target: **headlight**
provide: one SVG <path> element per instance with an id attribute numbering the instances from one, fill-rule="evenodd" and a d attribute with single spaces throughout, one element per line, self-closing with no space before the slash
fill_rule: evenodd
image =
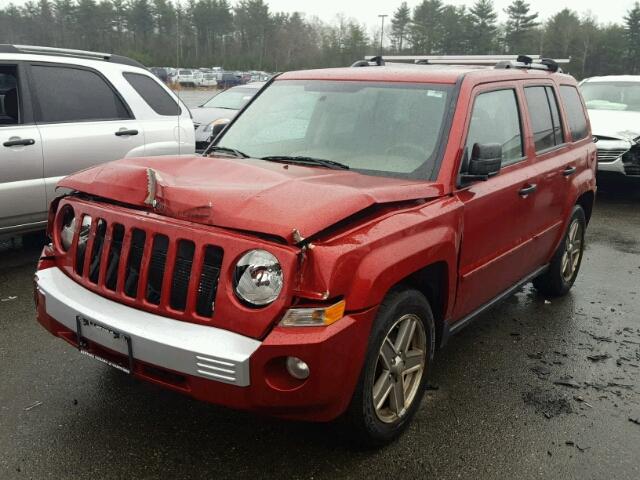
<path id="1" fill-rule="evenodd" d="M 212 132 L 216 133 L 221 131 L 230 121 L 231 120 L 226 118 L 222 118 L 211 122 L 204 128 L 204 132 Z"/>
<path id="2" fill-rule="evenodd" d="M 59 238 L 62 249 L 66 252 L 70 249 L 73 239 L 76 227 L 76 220 L 75 213 L 72 207 L 66 205 L 61 213 L 60 232 Z"/>
<path id="3" fill-rule="evenodd" d="M 282 290 L 283 284 L 283 276 L 280 264 L 275 256 L 264 250 L 251 250 L 243 255 L 236 265 L 234 273 L 234 289 L 237 296 L 243 301 L 253 306 L 264 306 L 269 304 L 276 300 Z"/>

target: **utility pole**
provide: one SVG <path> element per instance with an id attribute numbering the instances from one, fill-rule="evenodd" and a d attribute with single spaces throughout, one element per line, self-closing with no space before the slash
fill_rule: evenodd
<path id="1" fill-rule="evenodd" d="M 385 14 L 378 15 L 378 17 L 381 18 L 381 26 L 380 45 L 380 49 L 379 54 L 382 55 L 383 53 L 383 42 L 384 28 L 384 24 L 385 18 L 389 16 Z"/>

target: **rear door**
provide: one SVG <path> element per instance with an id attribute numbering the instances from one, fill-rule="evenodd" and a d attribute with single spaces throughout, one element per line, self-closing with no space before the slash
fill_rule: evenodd
<path id="1" fill-rule="evenodd" d="M 144 134 L 141 123 L 135 119 L 130 109 L 118 92 L 104 76 L 94 69 L 68 64 L 34 63 L 30 65 L 30 77 L 34 100 L 35 119 L 41 135 L 44 160 L 44 174 L 48 202 L 54 198 L 55 186 L 59 179 L 74 172 L 102 163 L 130 156 L 144 155 Z"/>
<path id="2" fill-rule="evenodd" d="M 462 318 L 488 302 L 531 273 L 536 267 L 535 261 L 528 255 L 534 226 L 537 177 L 533 160 L 527 154 L 523 123 L 521 114 L 522 94 L 516 82 L 493 84 L 476 88 L 472 96 L 471 115 L 468 120 L 466 139 L 463 147 L 469 155 L 475 143 L 498 143 L 502 145 L 502 167 L 499 173 L 485 181 L 477 181 L 459 188 L 457 196 L 464 204 L 464 222 L 459 263 L 459 285 L 454 317 Z"/>
<path id="3" fill-rule="evenodd" d="M 42 144 L 38 130 L 34 124 L 27 86 L 24 76 L 24 70 L 20 64 L 0 62 L 0 233 L 9 231 L 17 227 L 24 229 L 45 222 L 47 210 L 43 174 Z"/>
<path id="4" fill-rule="evenodd" d="M 569 199 L 572 194 L 570 186 L 571 177 L 577 172 L 577 166 L 580 161 L 579 150 L 573 148 L 567 140 L 566 129 L 561 119 L 558 91 L 551 81 L 525 82 L 524 89 L 529 131 L 532 138 L 530 155 L 535 157 L 536 168 L 539 173 L 538 190 L 534 207 L 535 213 L 533 219 L 535 231 L 534 239 L 530 251 L 540 264 L 546 263 L 550 258 L 561 235 Z"/>

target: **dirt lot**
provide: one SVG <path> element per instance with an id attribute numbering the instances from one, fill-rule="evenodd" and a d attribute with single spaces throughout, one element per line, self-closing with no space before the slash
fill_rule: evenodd
<path id="1" fill-rule="evenodd" d="M 624 189 L 619 185 L 602 188 L 588 235 L 588 247 L 580 276 L 569 297 L 549 301 L 537 295 L 530 285 L 488 312 L 451 341 L 439 355 L 429 391 L 410 430 L 398 442 L 380 451 L 359 451 L 347 443 L 336 426 L 282 422 L 212 406 L 131 379 L 113 369 L 81 355 L 42 329 L 34 319 L 31 281 L 38 250 L 4 241 L 0 249 L 0 479 L 240 478 L 419 478 L 528 479 L 533 478 L 640 479 L 640 198 L 640 184 Z"/>

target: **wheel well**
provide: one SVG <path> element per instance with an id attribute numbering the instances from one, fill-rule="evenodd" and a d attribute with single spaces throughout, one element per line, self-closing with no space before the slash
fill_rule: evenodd
<path id="1" fill-rule="evenodd" d="M 581 206 L 585 213 L 586 222 L 588 225 L 592 213 L 595 199 L 595 195 L 593 191 L 589 191 L 584 193 L 577 199 L 576 204 Z"/>
<path id="2" fill-rule="evenodd" d="M 420 269 L 407 277 L 399 283 L 403 286 L 413 288 L 423 293 L 429 302 L 434 317 L 436 330 L 436 345 L 440 345 L 442 338 L 444 322 L 444 317 L 447 307 L 448 293 L 448 271 L 446 262 L 438 262 Z"/>

